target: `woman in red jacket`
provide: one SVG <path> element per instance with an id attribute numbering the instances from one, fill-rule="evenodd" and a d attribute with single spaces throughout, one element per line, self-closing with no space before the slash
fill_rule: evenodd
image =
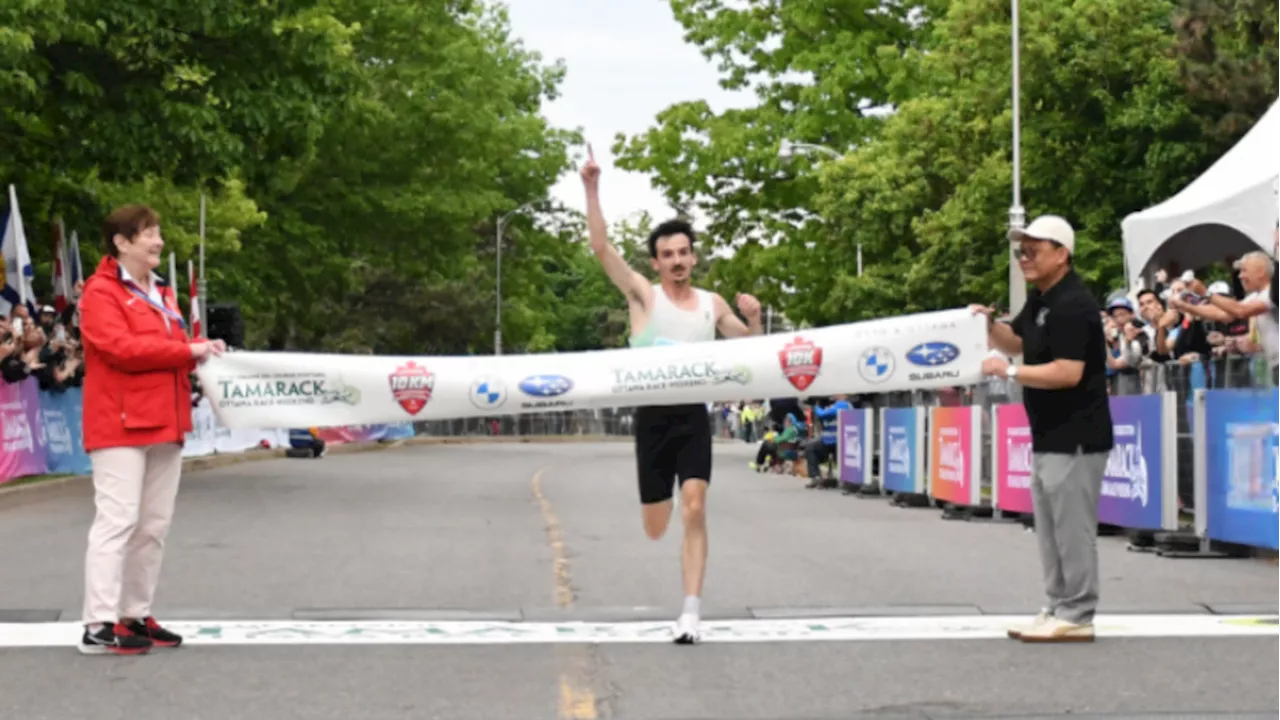
<path id="1" fill-rule="evenodd" d="M 85 371 L 83 383 L 83 440 L 92 463 L 96 512 L 88 538 L 81 652 L 88 654 L 140 654 L 156 646 L 178 646 L 183 638 L 159 625 L 150 612 L 162 560 L 163 544 L 172 520 L 182 465 L 181 452 L 185 434 L 192 429 L 190 374 L 201 361 L 226 349 L 224 343 L 189 339 L 172 287 L 153 271 L 160 264 L 163 248 L 158 215 L 149 207 L 133 205 L 117 209 L 105 221 L 102 233 L 105 255 L 93 276 L 86 282 L 79 308 Z"/>

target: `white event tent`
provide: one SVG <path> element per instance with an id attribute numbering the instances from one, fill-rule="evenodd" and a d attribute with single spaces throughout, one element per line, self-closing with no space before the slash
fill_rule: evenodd
<path id="1" fill-rule="evenodd" d="M 1150 286 L 1150 278 L 1156 270 L 1175 262 L 1179 271 L 1201 268 L 1259 249 L 1273 256 L 1278 214 L 1277 169 L 1280 164 L 1280 102 L 1270 108 L 1234 147 L 1179 193 L 1159 204 L 1128 216 L 1121 222 L 1126 276 L 1129 287 Z"/>

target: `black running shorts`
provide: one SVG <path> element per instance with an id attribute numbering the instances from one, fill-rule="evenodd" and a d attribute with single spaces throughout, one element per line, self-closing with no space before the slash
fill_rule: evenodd
<path id="1" fill-rule="evenodd" d="M 642 504 L 652 504 L 672 499 L 673 487 L 677 477 L 681 485 L 688 479 L 702 479 L 710 483 L 712 446 L 710 416 L 705 404 L 641 407 L 636 409 L 634 423 L 640 497 Z"/>

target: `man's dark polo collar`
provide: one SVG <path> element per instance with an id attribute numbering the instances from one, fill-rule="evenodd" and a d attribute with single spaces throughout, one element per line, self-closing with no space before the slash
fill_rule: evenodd
<path id="1" fill-rule="evenodd" d="M 1045 303 L 1052 303 L 1056 300 L 1065 292 L 1070 289 L 1080 287 L 1081 281 L 1074 268 L 1068 268 L 1068 272 L 1056 283 L 1046 291 L 1040 292 L 1041 300 Z"/>

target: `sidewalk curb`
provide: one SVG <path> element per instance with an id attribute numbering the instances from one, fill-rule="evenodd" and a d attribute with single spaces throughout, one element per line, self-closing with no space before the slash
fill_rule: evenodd
<path id="1" fill-rule="evenodd" d="M 591 442 L 614 442 L 631 441 L 630 436 L 579 435 L 575 436 L 459 436 L 453 437 L 431 436 L 418 436 L 386 442 L 375 441 L 328 445 L 326 455 L 339 455 L 374 452 L 409 446 L 499 444 L 553 444 Z M 248 462 L 286 458 L 285 448 L 251 449 L 236 453 L 217 454 L 183 459 L 183 474 L 221 468 Z M 51 489 L 58 488 L 76 481 L 89 480 L 93 476 L 85 474 L 54 477 L 8 486 L 0 485 L 0 498 L 38 489 Z"/>

